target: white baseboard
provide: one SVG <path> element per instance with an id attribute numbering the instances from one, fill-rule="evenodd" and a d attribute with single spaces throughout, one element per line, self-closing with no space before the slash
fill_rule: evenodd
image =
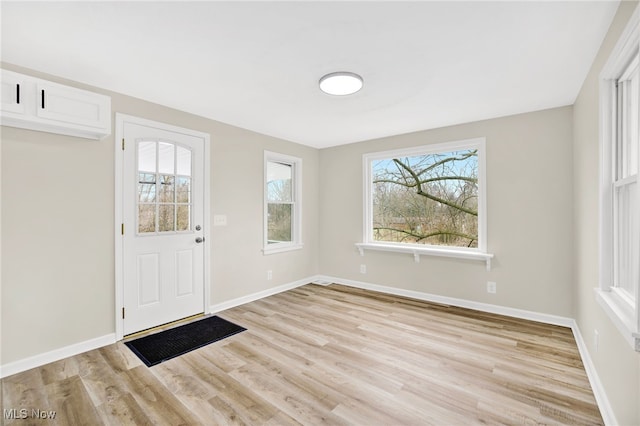
<path id="1" fill-rule="evenodd" d="M 574 319 L 547 314 L 443 296 L 346 279 L 320 275 L 316 275 L 214 305 L 210 305 L 210 312 L 215 313 L 270 296 L 311 283 L 322 285 L 327 285 L 334 283 L 389 294 L 407 297 L 442 304 L 466 308 L 513 317 L 568 327 L 572 329 L 580 354 L 596 400 L 606 425 L 618 425 L 613 411 L 597 373 L 577 324 Z M 41 354 L 0 366 L 0 378 L 2 378 L 88 351 L 102 347 L 116 342 L 115 332 L 107 335 L 71 345 Z"/>
<path id="2" fill-rule="evenodd" d="M 113 333 L 74 344 L 10 363 L 0 366 L 0 378 L 2 378 L 50 363 L 85 352 L 99 348 L 116 342 L 116 337 L 114 332 Z"/>
<path id="3" fill-rule="evenodd" d="M 215 313 L 238 306 L 276 294 L 299 287 L 303 285 L 311 283 L 318 280 L 320 276 L 312 276 L 275 287 L 251 294 L 210 306 L 209 311 L 211 313 Z"/>
<path id="4" fill-rule="evenodd" d="M 614 413 L 590 356 L 575 319 L 524 310 L 489 304 L 414 291 L 378 285 L 364 282 L 325 276 L 318 276 L 317 281 L 322 284 L 333 283 L 395 295 L 407 297 L 437 303 L 466 308 L 518 318 L 567 327 L 571 328 L 595 398 L 604 421 L 606 425 L 618 425 Z"/>
<path id="5" fill-rule="evenodd" d="M 0 378 L 6 377 L 34 368 L 72 356 L 108 345 L 117 341 L 115 332 L 107 335 L 74 344 L 3 365 L 0 365 Z M 215 305 L 210 306 L 210 312 L 214 313 L 285 291 L 313 282 L 318 280 L 319 276 L 313 276 L 272 288 Z"/>
<path id="6" fill-rule="evenodd" d="M 449 297 L 409 290 L 385 286 L 335 277 L 319 276 L 318 280 L 324 282 L 330 282 L 383 293 L 401 296 L 442 304 L 471 309 L 489 313 L 493 313 L 523 319 L 568 327 L 572 326 L 574 320 L 570 318 L 502 306 Z"/>
<path id="7" fill-rule="evenodd" d="M 575 319 L 571 327 L 585 368 L 594 396 L 604 421 L 605 425 L 618 425 L 614 412 L 607 397 L 603 386 L 600 380 L 582 335 Z"/>

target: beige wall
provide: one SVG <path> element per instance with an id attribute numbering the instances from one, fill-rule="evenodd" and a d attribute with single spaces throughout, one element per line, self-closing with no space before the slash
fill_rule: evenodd
<path id="1" fill-rule="evenodd" d="M 571 107 L 554 109 L 392 137 L 327 149 L 321 152 L 321 262 L 320 267 L 323 274 L 346 279 L 563 316 L 571 316 L 572 188 Z M 488 251 L 495 254 L 492 271 L 487 272 L 483 262 L 423 256 L 420 263 L 415 263 L 412 255 L 384 252 L 366 252 L 362 258 L 353 244 L 362 240 L 363 182 L 362 157 L 365 153 L 466 139 L 486 137 L 488 212 Z M 486 293 L 486 281 L 496 281 L 497 294 Z M 367 274 L 359 273 L 359 264 L 367 264 Z"/>
<path id="2" fill-rule="evenodd" d="M 114 325 L 113 216 L 113 155 L 112 142 L 98 143 L 67 137 L 2 127 L 2 304 L 3 364 L 113 332 Z"/>
<path id="3" fill-rule="evenodd" d="M 115 332 L 114 269 L 114 135 L 101 141 L 96 141 L 6 127 L 2 127 L 2 335 L 2 364 L 8 363 Z M 212 246 L 211 305 L 217 304 L 318 274 L 317 232 L 318 228 L 318 170 L 319 154 L 317 150 L 234 127 L 122 95 L 89 88 L 112 96 L 112 110 L 209 133 L 211 137 L 211 213 L 228 215 L 228 227 L 212 227 Z M 268 150 L 301 157 L 303 161 L 303 239 L 306 244 L 302 250 L 266 256 L 262 254 L 263 151 Z M 80 87 L 84 86 L 4 64 L 5 68 Z M 266 281 L 266 270 L 273 270 L 273 280 Z"/>
<path id="4" fill-rule="evenodd" d="M 595 301 L 592 289 L 597 286 L 598 170 L 598 74 L 637 2 L 623 2 L 574 107 L 565 107 L 369 141 L 319 151 L 111 92 L 113 110 L 210 133 L 212 179 L 211 214 L 227 214 L 229 226 L 212 228 L 212 265 L 211 304 L 220 303 L 320 273 L 330 276 L 562 316 L 576 317 L 617 419 L 622 424 L 640 424 L 640 356 L 628 346 Z M 100 142 L 4 127 L 0 143 L 2 258 L 1 325 L 2 344 L 0 360 L 4 364 L 114 332 L 113 136 Z M 423 256 L 419 264 L 408 254 L 369 252 L 362 258 L 353 245 L 362 239 L 362 157 L 363 153 L 473 138 L 487 138 L 488 248 L 496 257 L 490 272 L 479 262 Z M 262 256 L 262 156 L 265 149 L 304 158 L 304 250 L 269 256 Z M 498 291 L 493 295 L 486 293 L 486 281 L 497 281 Z M 600 331 L 599 352 L 593 346 L 593 329 Z M 359 274 L 359 264 L 367 264 L 367 274 Z M 26 71 L 32 75 L 68 83 L 48 76 Z M 267 269 L 273 270 L 273 281 L 266 281 Z M 2 67 L 26 72 L 5 63 Z"/>
<path id="5" fill-rule="evenodd" d="M 574 275 L 575 280 L 574 301 L 576 319 L 598 373 L 619 423 L 625 425 L 640 425 L 640 355 L 631 348 L 595 300 L 594 288 L 598 287 L 599 271 L 598 267 L 599 187 L 599 107 L 598 103 L 599 91 L 598 75 L 609 56 L 628 20 L 638 3 L 634 2 L 622 2 L 617 14 L 586 79 L 574 106 L 573 124 L 574 142 L 573 156 L 574 170 L 574 228 L 575 242 Z M 594 345 L 594 330 L 598 330 L 599 336 L 598 352 Z"/>

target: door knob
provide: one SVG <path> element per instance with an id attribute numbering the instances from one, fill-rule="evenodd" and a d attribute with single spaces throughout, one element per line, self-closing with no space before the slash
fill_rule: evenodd
<path id="1" fill-rule="evenodd" d="M 204 238 L 200 237 L 197 237 L 195 240 L 196 243 L 200 243 L 204 242 Z"/>

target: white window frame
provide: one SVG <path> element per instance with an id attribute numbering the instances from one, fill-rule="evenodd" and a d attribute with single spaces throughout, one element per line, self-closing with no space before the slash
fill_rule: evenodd
<path id="1" fill-rule="evenodd" d="M 618 98 L 616 84 L 640 50 L 640 8 L 636 8 L 634 13 L 600 74 L 600 196 L 599 261 L 600 271 L 599 286 L 596 290 L 596 299 L 627 341 L 636 351 L 640 351 L 640 303 L 628 297 L 625 291 L 616 288 L 615 281 L 616 274 L 615 261 L 616 239 L 614 234 L 616 215 L 614 190 L 617 185 L 625 184 L 619 181 L 616 185 L 616 161 L 614 157 L 618 140 Z M 635 294 L 640 295 L 640 279 L 635 285 Z M 636 271 L 640 266 L 640 259 L 635 259 Z M 640 231 L 637 235 L 631 235 L 632 239 L 640 239 Z M 640 185 L 637 185 L 638 191 L 637 197 L 640 201 Z"/>
<path id="2" fill-rule="evenodd" d="M 363 154 L 364 187 L 363 224 L 363 242 L 355 245 L 363 257 L 365 250 L 371 250 L 397 252 L 413 254 L 415 262 L 419 262 L 421 255 L 449 257 L 484 261 L 488 270 L 490 270 L 493 255 L 487 252 L 486 177 L 486 142 L 485 138 L 470 139 L 381 152 Z M 395 157 L 406 157 L 464 150 L 478 149 L 478 248 L 473 248 L 442 246 L 418 244 L 385 242 L 376 241 L 373 237 L 372 162 L 378 160 L 387 159 Z"/>
<path id="3" fill-rule="evenodd" d="M 264 151 L 264 170 L 263 187 L 264 191 L 263 214 L 264 225 L 263 246 L 263 254 L 266 255 L 301 249 L 303 248 L 302 237 L 302 159 L 297 157 L 268 151 Z M 292 240 L 289 242 L 268 243 L 268 205 L 269 203 L 267 189 L 267 166 L 269 162 L 275 162 L 290 165 L 292 168 L 292 178 L 293 182 L 292 186 L 293 198 L 292 202 L 293 206 L 292 211 Z"/>

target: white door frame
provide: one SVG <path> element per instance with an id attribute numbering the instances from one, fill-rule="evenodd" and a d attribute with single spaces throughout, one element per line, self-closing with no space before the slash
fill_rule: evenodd
<path id="1" fill-rule="evenodd" d="M 177 132 L 204 139 L 204 228 L 203 236 L 205 240 L 203 244 L 204 254 L 204 279 L 203 312 L 207 315 L 210 311 L 210 249 L 211 245 L 210 234 L 210 134 L 167 124 L 120 113 L 115 114 L 115 141 L 114 145 L 115 155 L 115 218 L 114 229 L 115 251 L 115 328 L 116 340 L 123 340 L 124 320 L 122 316 L 124 288 L 124 246 L 124 240 L 122 232 L 124 201 L 124 183 L 123 174 L 124 152 L 122 148 L 123 133 L 125 123 L 129 123 L 157 128 L 163 130 Z"/>

